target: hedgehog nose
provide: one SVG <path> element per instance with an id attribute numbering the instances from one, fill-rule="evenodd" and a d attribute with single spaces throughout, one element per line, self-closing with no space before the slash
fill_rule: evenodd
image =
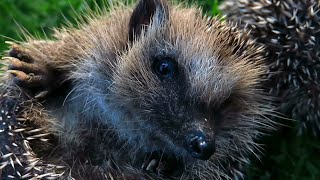
<path id="1" fill-rule="evenodd" d="M 192 156 L 198 159 L 205 160 L 207 160 L 214 154 L 215 150 L 215 144 L 213 139 L 211 139 L 207 136 L 201 131 L 190 132 L 186 137 L 185 142 L 186 149 L 191 155 Z"/>

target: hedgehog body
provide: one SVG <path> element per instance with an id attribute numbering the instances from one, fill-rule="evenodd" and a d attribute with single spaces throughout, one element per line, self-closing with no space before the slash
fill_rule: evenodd
<path id="1" fill-rule="evenodd" d="M 268 83 L 268 88 L 271 94 L 277 97 L 281 113 L 285 114 L 291 118 L 298 121 L 298 129 L 300 134 L 308 130 L 316 136 L 320 134 L 320 76 L 319 78 L 320 66 L 320 3 L 318 0 L 306 0 L 302 1 L 298 0 L 240 0 L 238 1 L 226 0 L 221 7 L 228 19 L 239 23 L 242 28 L 247 28 L 251 30 L 250 35 L 260 43 L 267 46 L 266 50 L 267 62 L 269 64 Z"/>
<path id="2" fill-rule="evenodd" d="M 13 44 L 8 59 L 10 63 L 9 68 L 13 78 L 4 78 L 2 91 L 9 97 L 15 97 L 18 104 L 23 104 L 23 118 L 32 122 L 32 127 L 42 129 L 46 134 L 50 134 L 48 144 L 40 147 L 35 143 L 30 144 L 36 154 L 41 154 L 41 161 L 65 167 L 62 177 L 66 175 L 78 179 L 107 179 L 113 177 L 127 179 L 173 178 L 190 179 L 211 179 L 230 178 L 243 175 L 239 168 L 248 163 L 248 157 L 257 147 L 255 140 L 264 130 L 269 130 L 273 123 L 264 116 L 272 112 L 272 107 L 265 103 L 268 99 L 261 89 L 262 77 L 267 70 L 263 62 L 263 48 L 250 39 L 247 31 L 239 31 L 236 26 L 214 19 L 209 20 L 201 14 L 199 9 L 170 6 L 163 0 L 141 0 L 134 9 L 123 7 L 113 8 L 107 15 L 88 18 L 88 24 L 80 25 L 80 29 L 70 28 L 57 30 L 54 41 L 30 39 L 19 45 Z"/>

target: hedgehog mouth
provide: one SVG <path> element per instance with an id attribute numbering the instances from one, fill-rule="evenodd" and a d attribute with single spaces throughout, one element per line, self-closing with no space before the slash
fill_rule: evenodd
<path id="1" fill-rule="evenodd" d="M 183 171 L 184 167 L 182 160 L 177 157 L 172 153 L 164 153 L 163 151 L 159 150 L 160 151 L 155 151 L 148 153 L 146 153 L 142 167 L 142 170 L 148 173 L 153 173 L 159 176 L 168 177 L 177 177 L 181 175 Z"/>

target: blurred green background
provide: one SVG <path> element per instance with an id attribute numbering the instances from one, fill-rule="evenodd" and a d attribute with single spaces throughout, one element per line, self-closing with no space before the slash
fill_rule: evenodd
<path id="1" fill-rule="evenodd" d="M 319 140 L 309 135 L 297 136 L 294 128 L 282 128 L 281 130 L 269 136 L 262 139 L 260 143 L 265 145 L 264 154 L 260 160 L 253 159 L 253 163 L 247 170 L 248 179 L 294 179 L 298 180 L 303 179 L 320 179 L 320 145 Z M 76 13 L 85 10 L 87 6 L 94 7 L 96 3 L 92 0 L 6 0 L 0 0 L 0 53 L 8 48 L 4 41 L 13 39 L 18 40 L 22 40 L 21 27 L 31 34 L 37 37 L 41 37 L 50 36 L 53 27 L 60 27 L 66 23 L 66 19 L 75 22 L 74 18 Z M 210 15 L 217 15 L 219 12 L 218 5 L 223 0 L 179 0 L 183 2 L 198 3 L 204 10 L 204 12 Z M 96 2 L 99 6 L 103 6 L 103 0 L 97 0 Z"/>

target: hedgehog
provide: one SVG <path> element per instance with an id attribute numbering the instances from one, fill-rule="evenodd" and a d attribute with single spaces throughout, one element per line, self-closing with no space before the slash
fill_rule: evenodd
<path id="1" fill-rule="evenodd" d="M 54 178 L 68 179 L 72 178 L 79 179 L 221 179 L 244 178 L 242 170 L 249 162 L 249 157 L 253 155 L 258 156 L 259 145 L 255 141 L 261 136 L 274 128 L 275 124 L 267 116 L 274 114 L 274 108 L 270 102 L 272 98 L 263 90 L 264 77 L 268 69 L 264 62 L 264 47 L 252 40 L 246 30 L 240 30 L 236 25 L 203 15 L 200 8 L 169 4 L 166 0 L 140 0 L 133 9 L 131 6 L 112 6 L 110 11 L 90 15 L 77 28 L 67 27 L 56 30 L 53 40 L 29 38 L 24 42 L 12 43 L 8 57 L 4 57 L 9 63 L 7 74 L 1 81 L 2 85 L 1 90 L 2 98 L 8 98 L 21 108 L 11 123 L 21 118 L 27 121 L 24 125 L 17 124 L 15 135 L 25 139 L 31 136 L 45 138 L 47 140 L 28 141 L 29 148 L 21 147 L 22 151 L 33 152 L 33 158 L 39 158 L 41 163 L 53 168 L 42 168 L 39 176 L 51 173 Z M 10 167 L 7 160 L 1 167 L 3 175 L 7 175 L 6 169 Z M 5 139 L 3 147 L 15 140 L 7 139 L 7 134 L 0 134 Z M 21 165 L 17 157 L 11 164 Z M 1 158 L 6 159 L 10 152 L 4 152 Z M 34 132 L 33 129 L 39 129 L 38 135 L 27 134 Z M 32 130 L 20 131 L 23 126 Z"/>
<path id="2" fill-rule="evenodd" d="M 25 109 L 22 112 L 21 106 L 23 105 L 17 103 L 16 98 L 7 96 L 11 93 L 6 94 L 2 94 L 0 98 L 0 158 L 0 179 L 30 179 L 34 178 L 39 179 L 43 178 L 48 179 L 56 179 L 64 174 L 63 170 L 64 166 L 58 166 L 51 164 L 47 164 L 37 157 L 30 146 L 30 141 L 39 141 L 37 142 L 32 142 L 38 145 L 42 142 L 48 142 L 47 135 L 42 129 L 35 128 L 29 120 L 23 118 L 21 113 L 25 113 L 29 110 Z"/>
<path id="3" fill-rule="evenodd" d="M 266 50 L 266 61 L 269 66 L 269 72 L 267 78 L 266 88 L 273 96 L 277 97 L 278 111 L 284 114 L 288 117 L 297 121 L 297 132 L 300 134 L 311 132 L 317 138 L 320 134 L 320 79 L 319 75 L 320 69 L 320 6 L 319 0 L 243 0 L 235 1 L 227 0 L 220 7 L 228 20 L 238 22 L 240 27 L 251 29 L 250 35 L 260 43 L 267 46 Z"/>

